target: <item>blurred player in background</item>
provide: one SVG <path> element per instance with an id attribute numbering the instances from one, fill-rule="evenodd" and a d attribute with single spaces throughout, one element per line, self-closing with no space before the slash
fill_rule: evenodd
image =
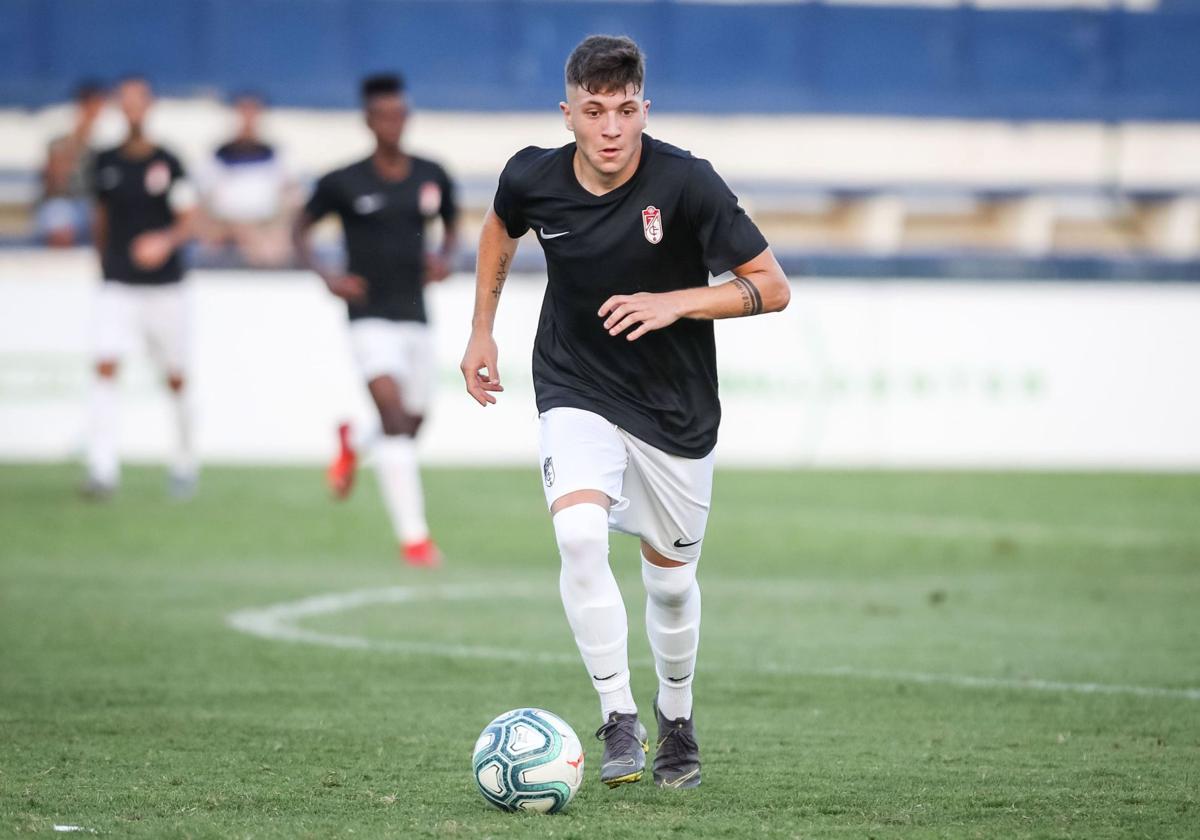
<path id="1" fill-rule="evenodd" d="M 424 300 L 424 284 L 443 280 L 449 273 L 456 244 L 457 210 L 454 185 L 439 164 L 407 154 L 401 145 L 408 109 L 402 78 L 388 74 L 367 77 L 361 89 L 366 121 L 377 143 L 371 157 L 323 176 L 293 228 L 299 260 L 319 274 L 333 294 L 347 301 L 352 349 L 379 415 L 383 435 L 354 435 L 347 424 L 339 428 L 340 453 L 328 472 L 336 496 L 344 497 L 352 488 L 359 450 L 371 445 L 383 494 L 405 561 L 414 566 L 435 566 L 441 559 L 427 527 L 415 439 L 421 427 L 433 386 L 434 362 Z M 314 258 L 309 235 L 312 225 L 331 212 L 341 217 L 349 261 L 345 272 L 325 269 Z M 434 252 L 425 239 L 430 223 L 439 216 L 443 224 L 442 243 Z"/>
<path id="2" fill-rule="evenodd" d="M 95 342 L 96 375 L 91 402 L 85 493 L 94 498 L 106 497 L 118 487 L 117 376 L 119 361 L 143 339 L 165 374 L 171 397 L 177 442 L 169 464 L 170 492 L 178 498 L 190 496 L 195 490 L 198 466 L 194 450 L 193 424 L 188 383 L 190 308 L 181 250 L 191 234 L 196 194 L 177 157 L 149 140 L 144 126 L 154 98 L 148 81 L 134 76 L 119 82 L 115 99 L 128 122 L 128 134 L 121 146 L 97 154 L 92 182 L 95 198 L 94 243 L 100 257 L 103 278 L 97 302 Z"/>
<path id="3" fill-rule="evenodd" d="M 292 180 L 277 150 L 260 136 L 260 125 L 265 106 L 261 97 L 252 93 L 242 93 L 234 98 L 232 105 L 238 121 L 235 136 L 217 149 L 198 179 L 204 212 L 202 237 L 206 246 L 221 250 L 232 249 L 241 263 L 254 267 L 279 267 L 290 263 L 292 254 L 288 226 L 295 196 Z"/>
<path id="4" fill-rule="evenodd" d="M 762 235 L 709 163 L 644 134 L 650 102 L 643 97 L 644 57 L 631 39 L 592 35 L 575 48 L 566 65 L 566 100 L 560 106 L 575 142 L 556 149 L 526 148 L 509 159 L 481 233 L 472 335 L 461 366 L 468 392 L 484 406 L 502 389 L 492 333 L 498 302 L 520 237 L 535 228 L 546 255 L 549 278 L 533 352 L 533 377 L 541 422 L 540 443 L 544 489 L 562 559 L 560 591 L 567 617 L 600 701 L 604 749 L 599 776 L 611 787 L 641 779 L 648 745 L 630 687 L 626 610 L 608 559 L 609 528 L 641 537 L 642 575 L 647 593 L 646 624 L 659 682 L 654 704 L 659 733 L 652 775 L 659 786 L 685 788 L 700 784 L 700 757 L 693 724 L 692 683 L 699 641 L 700 597 L 695 575 L 710 506 L 714 449 L 720 417 L 713 320 L 781 310 L 790 296 L 787 279 Z M 731 282 L 709 286 L 709 275 L 734 272 Z"/>
<path id="5" fill-rule="evenodd" d="M 91 203 L 86 176 L 92 165 L 91 141 L 94 125 L 108 99 L 103 85 L 93 81 L 84 81 L 77 87 L 75 95 L 75 123 L 70 133 L 56 137 L 48 144 L 46 161 L 41 173 L 42 195 L 35 213 L 35 236 L 38 241 L 54 247 L 70 247 L 86 240 L 91 222 Z"/>

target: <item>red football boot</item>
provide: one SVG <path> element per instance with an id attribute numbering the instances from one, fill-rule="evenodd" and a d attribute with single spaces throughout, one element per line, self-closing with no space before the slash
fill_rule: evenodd
<path id="1" fill-rule="evenodd" d="M 441 552 L 431 538 L 427 538 L 417 542 L 405 544 L 401 550 L 405 561 L 409 566 L 416 567 L 433 568 L 440 565 L 442 558 Z"/>
<path id="2" fill-rule="evenodd" d="M 340 500 L 347 498 L 353 487 L 357 464 L 357 455 L 350 440 L 350 423 L 343 423 L 338 426 L 339 450 L 338 454 L 327 470 L 327 480 L 331 491 L 335 499 Z"/>

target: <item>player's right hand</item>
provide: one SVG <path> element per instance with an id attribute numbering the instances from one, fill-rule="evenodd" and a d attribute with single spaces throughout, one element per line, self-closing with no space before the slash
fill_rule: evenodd
<path id="1" fill-rule="evenodd" d="M 498 350 L 495 340 L 489 332 L 472 332 L 460 369 L 464 377 L 467 391 L 482 407 L 496 403 L 496 399 L 491 393 L 504 391 L 498 369 Z"/>
<path id="2" fill-rule="evenodd" d="M 130 246 L 130 255 L 133 262 L 138 268 L 144 271 L 152 271 L 161 267 L 170 257 L 174 249 L 174 243 L 169 233 L 164 230 L 155 230 L 145 232 L 134 238 Z"/>
<path id="3" fill-rule="evenodd" d="M 365 300 L 367 293 L 367 283 L 365 279 L 359 276 L 351 274 L 331 277 L 326 280 L 327 285 L 331 293 L 351 303 L 360 303 Z"/>

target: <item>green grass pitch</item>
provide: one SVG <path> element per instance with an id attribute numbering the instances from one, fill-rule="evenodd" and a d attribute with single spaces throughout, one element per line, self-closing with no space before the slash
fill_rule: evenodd
<path id="1" fill-rule="evenodd" d="M 102 506 L 76 500 L 74 467 L 0 465 L 0 835 L 51 833 L 55 824 L 80 826 L 112 837 L 515 837 L 1200 838 L 1200 476 L 719 471 L 700 578 L 705 598 L 696 719 L 705 763 L 701 789 L 662 792 L 647 781 L 610 792 L 596 780 L 598 711 L 558 602 L 556 553 L 535 470 L 428 470 L 429 514 L 448 561 L 436 572 L 399 566 L 371 475 L 345 505 L 329 503 L 317 470 L 212 468 L 192 503 L 169 503 L 160 470 L 130 469 L 121 496 Z M 578 798 L 558 817 L 514 816 L 491 810 L 474 789 L 469 754 L 478 731 L 497 713 L 521 705 L 543 706 L 564 716 L 582 736 L 591 766 Z M 388 588 L 409 600 L 336 602 L 286 626 L 340 646 L 253 636 L 229 626 L 229 615 L 316 596 Z M 615 537 L 612 556 L 629 606 L 635 695 L 646 710 L 653 691 L 635 543 Z"/>

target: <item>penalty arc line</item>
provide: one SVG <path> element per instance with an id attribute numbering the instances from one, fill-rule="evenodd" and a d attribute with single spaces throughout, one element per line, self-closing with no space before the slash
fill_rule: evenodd
<path id="1" fill-rule="evenodd" d="M 226 616 L 226 623 L 235 630 L 264 639 L 320 645 L 327 647 L 423 655 L 459 659 L 481 659 L 555 665 L 579 665 L 577 655 L 522 650 L 514 648 L 404 640 L 375 640 L 364 637 L 320 632 L 298 626 L 302 619 L 348 611 L 370 605 L 439 601 L 466 601 L 502 595 L 527 598 L 531 593 L 529 587 L 494 585 L 450 585 L 430 587 L 400 586 L 325 594 L 262 607 L 238 610 Z M 730 670 L 777 675 L 847 678 L 995 690 L 1016 690 L 1101 695 L 1120 695 L 1200 701 L 1200 688 L 1176 688 L 1088 682 L 1072 682 L 1032 678 L 1011 678 L 857 668 L 850 666 L 807 668 L 784 663 L 762 662 Z"/>

